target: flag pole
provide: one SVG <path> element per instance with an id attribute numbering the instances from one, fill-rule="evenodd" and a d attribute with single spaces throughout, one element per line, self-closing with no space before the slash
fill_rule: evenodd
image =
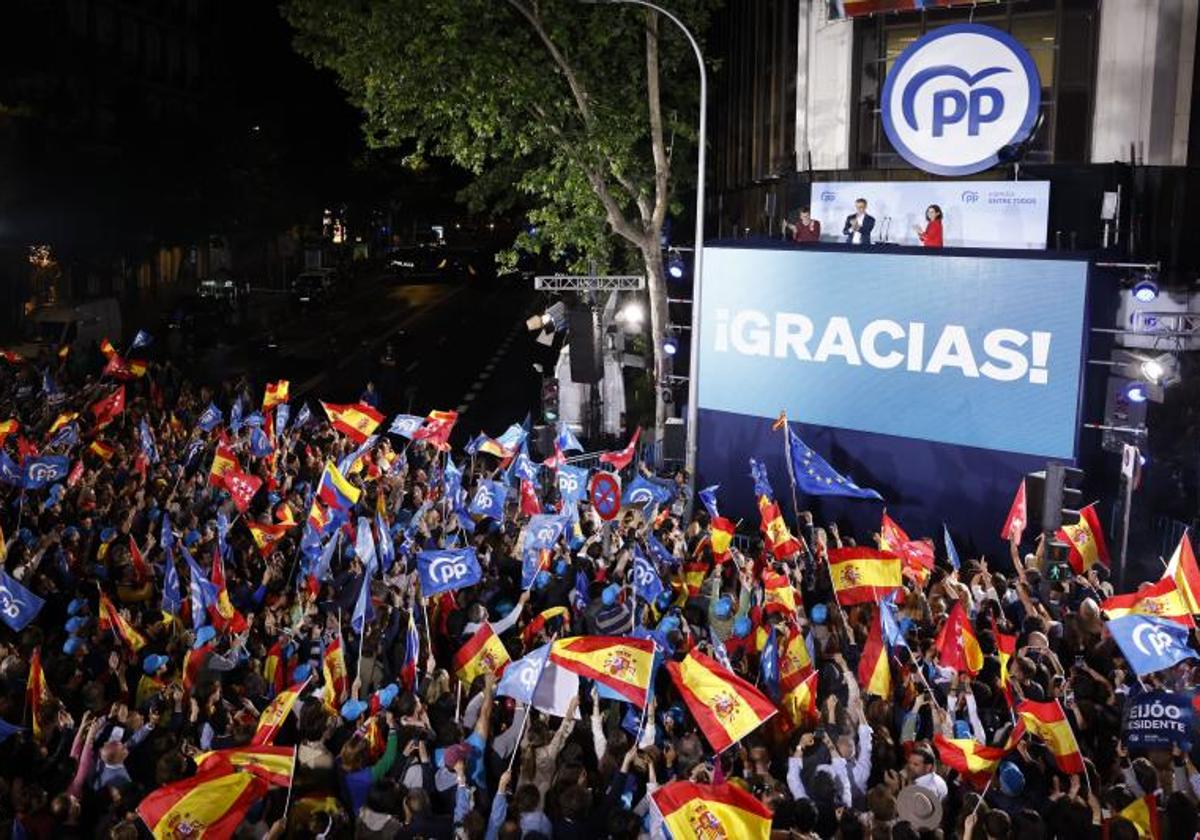
<path id="1" fill-rule="evenodd" d="M 293 748 L 293 759 L 289 775 L 289 782 L 285 802 L 285 806 L 282 818 L 286 821 L 290 809 L 294 780 L 295 767 L 298 760 L 298 745 Z"/>
<path id="2" fill-rule="evenodd" d="M 647 694 L 643 708 L 642 716 L 637 731 L 633 745 L 633 749 L 637 749 L 644 731 L 651 699 L 649 693 L 653 686 L 654 669 L 653 668 L 653 659 L 657 654 L 657 641 L 651 638 L 652 644 L 652 660 L 650 682 L 647 688 Z"/>
<path id="3" fill-rule="evenodd" d="M 781 411 L 780 418 L 783 422 L 782 428 L 784 435 L 785 461 L 789 476 L 795 523 L 795 527 L 798 534 L 801 526 L 797 491 L 796 479 L 792 463 L 791 443 L 790 442 L 791 436 L 785 411 Z"/>
<path id="4" fill-rule="evenodd" d="M 541 682 L 549 657 L 549 650 L 530 692 L 530 702 L 525 705 L 525 713 L 508 766 L 508 770 L 510 773 L 520 750 L 527 725 L 530 717 L 534 711 L 532 701 Z M 548 644 L 552 647 L 559 635 L 556 631 Z"/>

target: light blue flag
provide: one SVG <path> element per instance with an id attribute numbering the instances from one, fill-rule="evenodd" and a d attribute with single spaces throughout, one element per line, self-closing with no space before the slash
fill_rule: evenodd
<path id="1" fill-rule="evenodd" d="M 552 550 L 561 536 L 567 523 L 564 517 L 554 514 L 538 514 L 531 517 L 526 527 L 525 532 L 524 548 L 542 550 Z"/>
<path id="2" fill-rule="evenodd" d="M 716 519 L 719 515 L 716 493 L 720 486 L 719 484 L 707 487 L 698 492 L 698 496 L 711 518 Z"/>
<path id="3" fill-rule="evenodd" d="M 463 475 L 461 469 L 456 465 L 451 457 L 447 457 L 445 468 L 443 475 L 443 483 L 447 497 L 452 501 L 457 501 L 460 492 L 462 488 L 462 481 Z"/>
<path id="4" fill-rule="evenodd" d="M 336 529 L 329 537 L 316 562 L 309 573 L 319 581 L 324 581 L 330 579 L 332 561 L 340 545 L 341 531 Z"/>
<path id="5" fill-rule="evenodd" d="M 193 625 L 194 629 L 198 629 L 206 624 L 208 607 L 217 605 L 217 589 L 200 568 L 185 546 L 180 542 L 179 547 L 182 555 L 189 569 L 190 578 L 189 587 Z"/>
<path id="6" fill-rule="evenodd" d="M 428 550 L 417 553 L 417 559 L 422 596 L 429 597 L 447 591 L 458 589 L 478 583 L 483 575 L 474 548 L 454 549 Z"/>
<path id="7" fill-rule="evenodd" d="M 312 418 L 312 413 L 308 404 L 304 403 L 301 407 L 297 415 L 294 427 L 298 429 L 302 428 L 308 424 Z"/>
<path id="8" fill-rule="evenodd" d="M 413 415 L 401 414 L 396 416 L 388 429 L 388 433 L 406 438 L 411 440 L 413 434 L 424 424 L 425 418 Z"/>
<path id="9" fill-rule="evenodd" d="M 205 432 L 210 432 L 223 421 L 223 415 L 219 408 L 212 403 L 210 403 L 201 414 L 196 424 Z"/>
<path id="10" fill-rule="evenodd" d="M 495 694 L 510 697 L 526 706 L 532 704 L 534 695 L 548 661 L 551 645 L 547 643 L 508 665 L 496 687 Z"/>
<path id="11" fill-rule="evenodd" d="M 182 607 L 182 596 L 179 578 L 169 549 L 164 552 L 164 580 L 161 607 L 162 611 L 173 616 L 178 616 Z"/>
<path id="12" fill-rule="evenodd" d="M 769 482 L 766 466 L 762 463 L 753 458 L 749 458 L 750 474 L 754 484 L 754 491 L 755 497 L 765 496 L 769 499 L 773 500 L 773 490 Z"/>
<path id="13" fill-rule="evenodd" d="M 290 404 L 285 402 L 276 406 L 275 431 L 276 438 L 282 437 L 286 430 L 288 422 L 290 418 Z"/>
<path id="14" fill-rule="evenodd" d="M 766 694 L 777 704 L 780 700 L 780 678 L 777 633 L 776 625 L 772 625 L 768 633 L 767 639 L 760 657 L 760 668 L 761 686 Z"/>
<path id="15" fill-rule="evenodd" d="M 0 620 L 15 632 L 20 632 L 36 618 L 44 604 L 44 600 L 29 590 L 0 567 Z"/>
<path id="16" fill-rule="evenodd" d="M 230 412 L 230 426 L 232 431 L 235 435 L 239 433 L 241 429 L 243 421 L 243 408 L 240 394 L 234 402 Z"/>
<path id="17" fill-rule="evenodd" d="M 674 567 L 679 562 L 671 552 L 656 538 L 652 532 L 646 531 L 646 541 L 647 547 L 655 561 L 655 562 L 667 567 Z"/>
<path id="18" fill-rule="evenodd" d="M 345 476 L 349 474 L 355 462 L 365 455 L 368 451 L 372 449 L 378 440 L 378 435 L 370 435 L 354 450 L 339 461 L 337 465 L 339 471 Z"/>
<path id="19" fill-rule="evenodd" d="M 528 453 L 527 443 L 522 441 L 520 450 L 507 471 L 506 480 L 512 485 L 524 479 L 536 484 L 539 480 L 540 466 L 529 458 Z"/>
<path id="20" fill-rule="evenodd" d="M 356 532 L 355 555 L 364 566 L 368 576 L 373 573 L 378 566 L 378 561 L 375 543 L 371 528 L 371 520 L 365 517 L 359 517 L 357 521 Z"/>
<path id="21" fill-rule="evenodd" d="M 4 450 L 0 450 L 0 481 L 11 486 L 21 487 L 23 483 L 23 478 L 20 470 L 8 454 Z"/>
<path id="22" fill-rule="evenodd" d="M 165 549 L 169 549 L 173 547 L 175 543 L 175 536 L 172 529 L 169 517 L 164 511 L 160 528 L 159 545 Z"/>
<path id="23" fill-rule="evenodd" d="M 131 345 L 130 349 L 134 350 L 149 346 L 153 341 L 152 337 L 147 331 L 139 329 L 136 334 Z"/>
<path id="24" fill-rule="evenodd" d="M 541 550 L 529 547 L 524 547 L 521 552 L 522 568 L 522 578 L 521 585 L 522 589 L 527 590 L 532 587 L 538 574 L 541 570 Z"/>
<path id="25" fill-rule="evenodd" d="M 525 441 L 527 436 L 527 432 L 521 424 L 512 424 L 500 436 L 495 439 L 497 443 L 507 451 L 513 451 Z"/>
<path id="26" fill-rule="evenodd" d="M 908 648 L 908 644 L 900 628 L 896 605 L 890 596 L 880 600 L 880 613 L 882 634 L 886 644 L 891 648 L 900 647 Z"/>
<path id="27" fill-rule="evenodd" d="M 575 467 L 568 464 L 559 465 L 556 477 L 558 490 L 562 499 L 569 503 L 576 503 L 582 500 L 586 495 L 588 486 L 588 470 L 583 468 Z"/>
<path id="28" fill-rule="evenodd" d="M 950 564 L 956 571 L 960 569 L 960 559 L 951 535 L 945 523 L 943 524 L 945 548 L 948 560 Z"/>
<path id="29" fill-rule="evenodd" d="M 1197 654 L 1188 646 L 1189 628 L 1170 620 L 1147 615 L 1127 615 L 1106 622 L 1107 628 L 1120 648 L 1130 666 L 1139 677 L 1169 668 L 1186 659 L 1197 658 Z"/>
<path id="30" fill-rule="evenodd" d="M 17 726 L 0 719 L 0 743 L 2 743 L 14 734 L 24 731 L 24 727 Z"/>
<path id="31" fill-rule="evenodd" d="M 395 546 L 386 522 L 380 512 L 375 513 L 375 522 L 379 535 L 377 546 L 379 558 L 384 570 L 391 570 L 395 560 Z"/>
<path id="32" fill-rule="evenodd" d="M 362 577 L 362 581 L 351 620 L 351 626 L 361 637 L 365 623 L 374 620 L 375 612 L 370 595 L 371 585 L 371 572 L 368 568 Z"/>
<path id="33" fill-rule="evenodd" d="M 674 492 L 664 485 L 649 480 L 641 475 L 637 475 L 625 488 L 622 498 L 622 505 L 628 507 L 639 507 L 645 510 L 655 506 L 669 504 L 674 497 Z"/>
<path id="34" fill-rule="evenodd" d="M 664 589 L 659 575 L 651 562 L 635 547 L 633 551 L 633 563 L 631 575 L 633 588 L 635 595 L 643 600 L 653 602 Z"/>
<path id="35" fill-rule="evenodd" d="M 558 424 L 558 428 L 556 442 L 560 451 L 564 452 L 575 451 L 582 452 L 584 448 L 572 431 L 566 421 L 560 420 Z"/>
<path id="36" fill-rule="evenodd" d="M 507 489 L 505 483 L 485 479 L 480 481 L 470 502 L 468 510 L 471 515 L 489 517 L 498 521 L 503 520 Z"/>

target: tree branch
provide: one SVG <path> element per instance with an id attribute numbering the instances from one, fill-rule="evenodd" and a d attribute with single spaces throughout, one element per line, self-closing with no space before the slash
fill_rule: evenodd
<path id="1" fill-rule="evenodd" d="M 589 105 L 587 95 L 574 70 L 546 32 L 536 7 L 531 8 L 518 0 L 506 0 L 510 5 L 529 22 L 543 43 L 553 60 L 565 77 L 585 125 L 590 128 L 594 123 L 594 116 Z"/>
<path id="2" fill-rule="evenodd" d="M 655 171 L 655 188 L 653 212 L 648 222 L 656 232 L 664 222 L 669 202 L 669 186 L 670 166 L 664 142 L 659 71 L 658 16 L 653 10 L 646 9 L 646 48 L 647 94 L 652 147 Z"/>

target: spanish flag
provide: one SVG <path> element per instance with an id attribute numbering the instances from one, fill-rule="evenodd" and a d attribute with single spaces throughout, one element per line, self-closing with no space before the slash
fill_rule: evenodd
<path id="1" fill-rule="evenodd" d="M 719 563 L 724 562 L 730 557 L 730 549 L 736 529 L 736 525 L 728 519 L 718 516 L 711 521 L 710 538 L 713 557 Z"/>
<path id="2" fill-rule="evenodd" d="M 764 609 L 768 612 L 780 613 L 786 616 L 795 616 L 797 609 L 796 594 L 791 582 L 786 575 L 768 571 L 763 574 L 762 579 L 764 587 Z"/>
<path id="3" fill-rule="evenodd" d="M 1165 569 L 1164 576 L 1173 578 L 1191 613 L 1200 613 L 1200 569 L 1186 530 Z"/>
<path id="4" fill-rule="evenodd" d="M 556 606 L 544 610 L 532 619 L 522 632 L 522 637 L 527 646 L 545 626 L 549 622 L 556 619 L 562 619 L 564 629 L 570 629 L 570 612 L 566 607 Z"/>
<path id="5" fill-rule="evenodd" d="M 781 678 L 781 706 L 789 723 L 797 728 L 812 728 L 820 721 L 817 705 L 818 673 L 810 667 L 805 675 L 803 671 Z"/>
<path id="6" fill-rule="evenodd" d="M 1006 699 L 1011 707 L 1014 700 L 1010 683 L 1009 664 L 1016 653 L 1018 637 L 1014 634 L 1007 634 L 1001 633 L 993 617 L 993 634 L 995 638 L 999 662 L 999 676 Z"/>
<path id="7" fill-rule="evenodd" d="M 864 694 L 870 694 L 887 699 L 891 697 L 892 681 L 887 647 L 884 642 L 882 627 L 882 611 L 877 607 L 858 665 L 858 682 Z"/>
<path id="8" fill-rule="evenodd" d="M 26 705 L 30 712 L 34 739 L 38 741 L 42 740 L 42 729 L 40 719 L 42 708 L 54 699 L 47 686 L 43 669 L 41 663 L 40 648 L 35 648 L 31 655 L 26 690 Z"/>
<path id="9" fill-rule="evenodd" d="M 970 621 L 961 602 L 956 602 L 952 608 L 936 639 L 939 664 L 955 669 L 959 674 L 964 672 L 973 677 L 983 668 L 983 654 Z"/>
<path id="10" fill-rule="evenodd" d="M 928 541 L 910 539 L 906 532 L 884 511 L 882 515 L 879 545 L 880 550 L 891 552 L 902 559 L 902 574 L 911 578 L 923 587 L 927 582 L 935 564 L 933 547 Z"/>
<path id="11" fill-rule="evenodd" d="M 284 648 L 282 638 L 278 638 L 268 651 L 263 663 L 262 676 L 267 684 L 272 696 L 276 696 L 282 692 L 286 684 L 286 664 L 284 658 Z"/>
<path id="12" fill-rule="evenodd" d="M 803 633 L 795 625 L 789 625 L 786 633 L 780 641 L 779 648 L 779 664 L 781 684 L 787 681 L 791 677 L 797 676 L 802 679 L 807 676 L 813 669 L 811 658 Z"/>
<path id="13" fill-rule="evenodd" d="M 264 398 L 262 407 L 264 412 L 269 410 L 275 406 L 282 403 L 287 403 L 289 398 L 288 392 L 289 388 L 289 384 L 288 380 L 280 380 L 273 383 L 268 383 L 265 388 Z"/>
<path id="14" fill-rule="evenodd" d="M 1157 798 L 1153 792 L 1136 800 L 1117 813 L 1116 816 L 1126 819 L 1136 827 L 1140 838 L 1149 838 L 1149 840 L 1158 840 L 1161 836 L 1161 829 L 1159 819 Z M 1104 837 L 1109 836 L 1106 823 Z"/>
<path id="15" fill-rule="evenodd" d="M 99 616 L 98 625 L 101 631 L 112 630 L 121 641 L 136 653 L 146 644 L 145 639 L 119 612 L 111 601 L 104 593 L 99 592 Z"/>
<path id="16" fill-rule="evenodd" d="M 240 470 L 240 465 L 233 450 L 226 444 L 221 443 L 217 445 L 210 470 L 209 483 L 212 486 L 222 487 L 225 474 L 233 470 Z"/>
<path id="17" fill-rule="evenodd" d="M 324 679 L 323 702 L 326 708 L 336 715 L 340 713 L 341 704 L 347 699 L 348 679 L 340 628 L 337 637 L 326 645 L 322 661 Z"/>
<path id="18" fill-rule="evenodd" d="M 255 543 L 258 547 L 261 555 L 265 557 L 270 555 L 276 546 L 282 539 L 288 530 L 293 527 L 295 523 L 265 523 L 248 521 L 247 526 L 250 531 Z"/>
<path id="19" fill-rule="evenodd" d="M 1057 700 L 1038 702 L 1026 700 L 1016 707 L 1016 712 L 1024 722 L 1028 732 L 1041 738 L 1053 753 L 1059 770 L 1067 774 L 1083 773 L 1085 769 L 1083 758 L 1074 734 L 1062 708 Z"/>
<path id="20" fill-rule="evenodd" d="M 782 559 L 793 555 L 799 552 L 801 548 L 799 541 L 792 536 L 784 521 L 778 504 L 765 495 L 761 495 L 758 500 L 761 519 L 760 529 L 764 537 L 767 549 L 777 558 Z"/>
<path id="21" fill-rule="evenodd" d="M 1167 576 L 1152 584 L 1143 586 L 1136 592 L 1111 597 L 1102 602 L 1100 606 L 1110 620 L 1129 615 L 1143 615 L 1167 619 L 1189 627 L 1194 627 L 1195 623 L 1190 609 L 1174 578 Z"/>
<path id="22" fill-rule="evenodd" d="M 215 604 L 209 604 L 208 611 L 216 629 L 236 634 L 242 634 L 247 628 L 247 623 L 244 617 L 233 605 L 228 593 L 225 578 L 223 563 L 220 552 L 214 549 L 210 580 L 216 590 Z"/>
<path id="23" fill-rule="evenodd" d="M 1025 724 L 1019 721 L 1012 729 L 1007 742 L 1001 746 L 988 746 L 971 739 L 952 739 L 940 734 L 935 735 L 934 745 L 943 764 L 957 771 L 972 782 L 977 787 L 981 787 L 987 781 L 1006 755 L 1015 748 L 1025 733 Z"/>
<path id="24" fill-rule="evenodd" d="M 749 683 L 734 674 L 706 655 L 692 649 L 681 662 L 668 661 L 665 666 L 693 717 L 713 749 L 720 752 L 739 740 L 761 725 L 778 711 L 772 702 Z"/>
<path id="25" fill-rule="evenodd" d="M 238 772 L 226 762 L 216 761 L 211 768 L 188 778 L 160 787 L 144 798 L 137 808 L 138 814 L 157 840 L 217 840 L 232 837 L 251 807 L 266 795 L 269 789 L 267 781 L 251 773 Z"/>
<path id="26" fill-rule="evenodd" d="M 699 596 L 703 582 L 708 573 L 708 563 L 703 560 L 691 560 L 681 564 L 681 575 L 687 597 L 691 598 Z"/>
<path id="27" fill-rule="evenodd" d="M 18 420 L 11 418 L 0 423 L 0 442 L 10 435 L 18 432 L 20 428 L 20 424 Z"/>
<path id="28" fill-rule="evenodd" d="M 356 443 L 362 443 L 371 435 L 384 419 L 383 415 L 370 406 L 360 402 L 352 404 L 334 404 L 321 401 L 321 405 L 334 428 L 344 434 Z"/>
<path id="29" fill-rule="evenodd" d="M 332 518 L 328 511 L 324 508 L 318 499 L 314 498 L 306 520 L 308 525 L 318 534 L 322 534 L 331 521 Z"/>
<path id="30" fill-rule="evenodd" d="M 79 417 L 78 412 L 66 412 L 58 415 L 46 432 L 47 440 L 66 425 Z"/>
<path id="31" fill-rule="evenodd" d="M 348 510 L 358 503 L 362 490 L 350 483 L 333 462 L 328 462 L 319 482 L 317 496 L 327 506 Z"/>
<path id="32" fill-rule="evenodd" d="M 902 584 L 901 559 L 894 554 L 865 547 L 830 548 L 828 555 L 830 574 L 839 604 L 844 606 L 876 602 L 900 588 Z"/>
<path id="33" fill-rule="evenodd" d="M 104 337 L 99 344 L 99 349 L 106 358 L 111 358 L 117 354 L 117 351 L 108 338 Z"/>
<path id="34" fill-rule="evenodd" d="M 550 659 L 556 664 L 589 679 L 601 683 L 639 707 L 644 707 L 653 670 L 654 644 L 653 640 L 611 636 L 577 636 L 558 640 L 552 645 Z"/>
<path id="35" fill-rule="evenodd" d="M 1068 560 L 1072 569 L 1078 574 L 1083 574 L 1098 562 L 1109 568 L 1111 564 L 1103 529 L 1093 504 L 1080 510 L 1079 522 L 1074 525 L 1065 525 L 1056 534 L 1057 538 L 1071 545 Z"/>
<path id="36" fill-rule="evenodd" d="M 460 681 L 469 687 L 477 677 L 490 673 L 499 676 L 511 660 L 507 650 L 488 622 L 485 622 L 464 646 L 457 651 L 453 659 L 454 669 Z"/>
<path id="37" fill-rule="evenodd" d="M 106 462 L 111 459 L 115 451 L 115 447 L 111 444 L 101 439 L 95 439 L 89 445 L 88 450 L 102 460 Z"/>
<path id="38" fill-rule="evenodd" d="M 136 541 L 131 534 L 129 537 L 129 547 L 130 561 L 136 577 L 138 581 L 143 582 L 149 579 L 150 573 L 150 569 L 137 545 Z"/>
<path id="39" fill-rule="evenodd" d="M 659 788 L 650 796 L 673 840 L 722 840 L 729 838 L 752 840 L 768 840 L 771 834 L 772 813 L 764 804 L 749 792 L 733 784 L 708 785 L 685 781 L 675 781 Z"/>
<path id="40" fill-rule="evenodd" d="M 281 787 L 289 787 L 294 769 L 295 748 L 289 746 L 251 745 L 247 746 L 201 752 L 195 756 L 198 772 L 219 768 L 227 764 L 257 776 L 271 784 Z"/>

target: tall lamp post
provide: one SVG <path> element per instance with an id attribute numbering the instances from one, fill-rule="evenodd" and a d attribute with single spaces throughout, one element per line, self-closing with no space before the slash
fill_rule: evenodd
<path id="1" fill-rule="evenodd" d="M 675 14 L 647 0 L 582 0 L 588 3 L 628 4 L 646 7 L 667 18 L 681 30 L 690 44 L 697 60 L 700 82 L 700 96 L 698 138 L 698 149 L 692 307 L 689 360 L 689 381 L 686 426 L 686 467 L 690 480 L 694 485 L 697 448 L 698 386 L 701 300 L 703 271 L 707 104 L 707 75 L 701 49 L 691 32 Z"/>

